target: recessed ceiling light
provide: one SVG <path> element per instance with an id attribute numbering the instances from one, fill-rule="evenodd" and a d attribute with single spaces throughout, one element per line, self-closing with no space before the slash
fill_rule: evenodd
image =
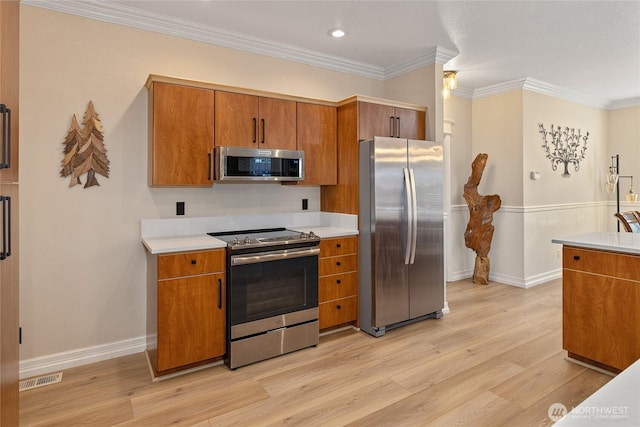
<path id="1" fill-rule="evenodd" d="M 347 33 L 343 30 L 339 28 L 334 28 L 330 30 L 329 29 L 328 33 L 331 37 L 338 38 L 344 37 L 346 34 Z"/>

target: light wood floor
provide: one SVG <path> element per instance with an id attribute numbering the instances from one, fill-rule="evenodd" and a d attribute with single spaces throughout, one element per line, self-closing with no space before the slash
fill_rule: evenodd
<path id="1" fill-rule="evenodd" d="M 46 425 L 141 426 L 179 425 L 205 427 L 224 425 L 383 426 L 534 426 L 551 424 L 546 411 L 556 401 L 571 409 L 610 380 L 609 376 L 566 361 L 561 345 L 561 282 L 554 281 L 526 290 L 494 283 L 484 287 L 465 280 L 448 284 L 447 295 L 451 313 L 438 320 L 432 319 L 387 332 L 384 337 L 374 338 L 352 329 L 322 337 L 319 346 L 230 371 L 222 365 L 152 384 L 143 353 L 66 370 L 61 383 L 20 393 L 20 426 Z"/>

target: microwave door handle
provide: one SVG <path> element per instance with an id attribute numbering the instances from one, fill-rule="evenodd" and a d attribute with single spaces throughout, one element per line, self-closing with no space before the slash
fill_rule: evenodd
<path id="1" fill-rule="evenodd" d="M 403 168 L 404 177 L 405 193 L 405 202 L 407 207 L 406 211 L 407 215 L 407 227 L 405 231 L 406 235 L 406 242 L 405 249 L 404 264 L 407 265 L 410 263 L 411 249 L 412 245 L 413 225 L 413 214 L 412 210 L 413 208 L 411 191 L 410 182 L 410 176 L 408 168 Z"/>

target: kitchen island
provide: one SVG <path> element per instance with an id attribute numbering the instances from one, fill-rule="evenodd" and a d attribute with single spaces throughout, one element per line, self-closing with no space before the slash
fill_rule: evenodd
<path id="1" fill-rule="evenodd" d="M 616 373 L 620 372 L 640 358 L 640 234 L 629 233 L 599 232 L 559 238 L 551 241 L 563 245 L 563 347 L 568 353 L 568 358 Z"/>

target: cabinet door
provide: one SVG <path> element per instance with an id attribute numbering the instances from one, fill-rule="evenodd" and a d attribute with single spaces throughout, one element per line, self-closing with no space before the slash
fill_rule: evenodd
<path id="1" fill-rule="evenodd" d="M 298 103 L 297 108 L 298 112 L 297 137 L 297 149 L 305 152 L 305 179 L 300 184 L 307 185 L 337 185 L 337 111 L 335 107 L 303 103 Z"/>
<path id="2" fill-rule="evenodd" d="M 149 186 L 209 186 L 213 184 L 212 169 L 214 137 L 213 130 L 214 102 L 214 92 L 211 90 L 164 83 L 154 81 L 151 95 L 152 105 L 150 143 Z"/>
<path id="3" fill-rule="evenodd" d="M 259 146 L 264 147 L 291 150 L 296 150 L 296 102 L 292 101 L 260 97 L 259 100 Z"/>
<path id="4" fill-rule="evenodd" d="M 0 103 L 6 107 L 3 113 L 2 118 L 7 127 L 7 134 L 2 136 L 0 156 L 0 162 L 6 165 L 0 171 L 0 181 L 9 182 L 18 182 L 18 137 L 19 125 L 18 120 L 19 110 L 18 106 L 19 96 L 19 1 L 0 1 L 0 17 L 1 21 L 0 30 Z M 9 126 L 11 135 L 9 139 L 8 131 Z"/>
<path id="5" fill-rule="evenodd" d="M 570 352 L 621 370 L 625 369 L 640 357 L 640 314 L 638 310 L 640 306 L 640 282 L 627 280 L 596 274 L 592 274 L 571 270 L 564 268 L 563 275 L 563 348 Z"/>
<path id="6" fill-rule="evenodd" d="M 221 356 L 225 353 L 225 277 L 223 273 L 159 281 L 158 286 L 158 333 L 157 354 L 159 371 L 175 368 Z"/>
<path id="7" fill-rule="evenodd" d="M 363 102 L 358 102 L 359 112 L 358 140 L 364 140 L 373 139 L 374 136 L 382 136 L 386 137 L 393 136 L 392 131 L 392 125 L 395 121 L 395 113 L 393 107 L 382 105 Z"/>
<path id="8" fill-rule="evenodd" d="M 419 111 L 395 107 L 396 127 L 399 127 L 399 137 L 403 138 L 423 140 L 426 138 L 426 113 L 423 111 Z"/>
<path id="9" fill-rule="evenodd" d="M 216 145 L 221 146 L 257 147 L 259 139 L 258 124 L 258 111 L 259 99 L 255 96 L 228 92 L 216 91 L 215 96 L 216 103 L 215 116 L 215 135 Z"/>

